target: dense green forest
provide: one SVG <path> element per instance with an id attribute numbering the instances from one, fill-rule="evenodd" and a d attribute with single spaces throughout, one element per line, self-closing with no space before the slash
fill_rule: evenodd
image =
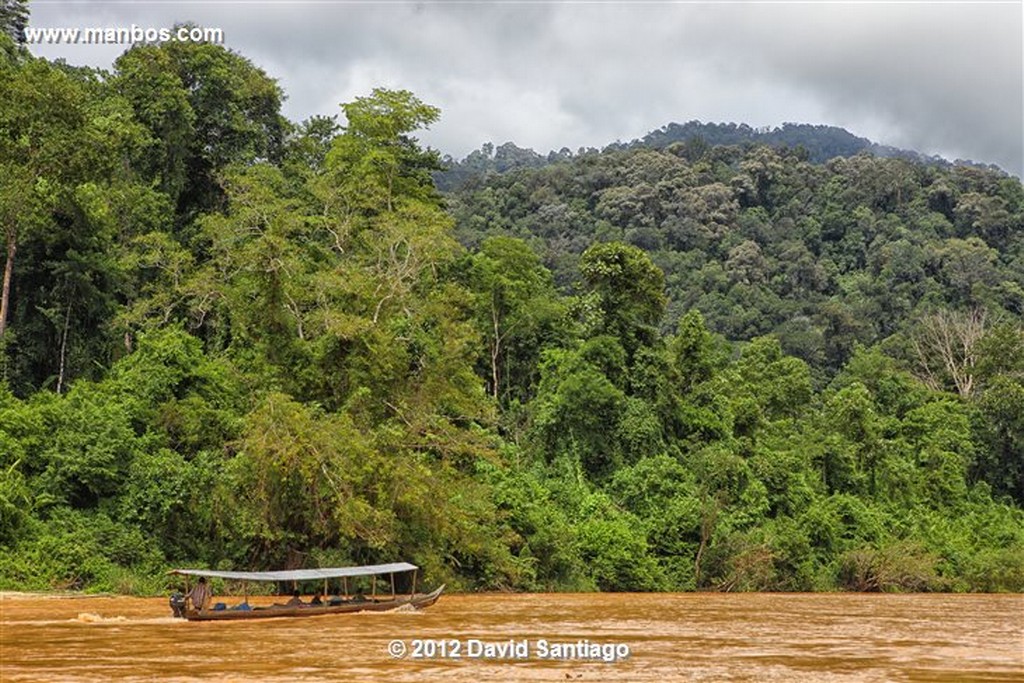
<path id="1" fill-rule="evenodd" d="M 744 124 L 721 124 L 690 121 L 685 124 L 671 123 L 649 133 L 642 138 L 627 143 L 617 142 L 607 145 L 603 151 L 638 149 L 663 149 L 680 143 L 689 147 L 688 157 L 700 156 L 710 147 L 736 145 L 758 145 L 791 150 L 810 161 L 821 163 L 836 157 L 848 157 L 863 153 L 886 158 L 898 158 L 949 168 L 951 163 L 940 157 L 928 157 L 916 152 L 877 144 L 834 126 L 786 123 L 778 127 L 756 129 Z M 490 173 L 502 173 L 516 169 L 539 168 L 570 159 L 577 155 L 598 153 L 596 148 L 581 148 L 575 154 L 567 148 L 541 155 L 533 150 L 521 148 L 509 141 L 496 147 L 491 143 L 487 143 L 460 161 L 446 155 L 443 169 L 434 174 L 435 184 L 444 191 L 457 189 L 469 180 Z M 958 164 L 982 168 L 996 168 L 968 161 Z"/>
<path id="2" fill-rule="evenodd" d="M 689 141 L 567 154 L 537 167 L 470 175 L 444 195 L 433 182 L 442 160 L 414 137 L 442 114 L 409 92 L 378 89 L 341 106 L 340 117 L 291 122 L 282 117 L 280 86 L 246 58 L 215 45 L 170 43 L 134 46 L 105 73 L 37 59 L 0 34 L 0 220 L 5 248 L 0 324 L 0 589 L 87 589 L 147 594 L 165 590 L 170 566 L 258 569 L 409 560 L 425 568 L 426 580 L 469 590 L 1024 590 L 1024 194 L 1020 181 L 995 170 L 861 156 L 816 163 L 805 150 Z"/>

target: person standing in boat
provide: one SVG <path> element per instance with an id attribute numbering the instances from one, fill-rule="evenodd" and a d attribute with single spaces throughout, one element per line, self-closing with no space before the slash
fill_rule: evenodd
<path id="1" fill-rule="evenodd" d="M 189 592 L 188 597 L 192 604 L 195 610 L 200 611 L 204 609 L 212 597 L 212 593 L 206 581 L 206 577 L 200 577 L 195 587 Z"/>

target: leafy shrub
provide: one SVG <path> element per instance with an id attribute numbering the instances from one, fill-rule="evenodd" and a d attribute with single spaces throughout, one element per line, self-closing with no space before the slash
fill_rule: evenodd
<path id="1" fill-rule="evenodd" d="M 942 590 L 946 585 L 938 576 L 936 568 L 938 558 L 913 541 L 901 541 L 878 549 L 865 547 L 845 552 L 841 560 L 838 579 L 841 586 L 848 590 L 864 592 L 894 592 Z"/>

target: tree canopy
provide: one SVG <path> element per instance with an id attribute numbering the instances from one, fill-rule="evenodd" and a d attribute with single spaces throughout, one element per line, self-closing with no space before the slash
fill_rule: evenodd
<path id="1" fill-rule="evenodd" d="M 242 56 L 214 45 L 158 44 L 133 47 L 106 74 L 33 58 L 0 34 L 0 219 L 6 248 L 0 328 L 0 588 L 112 590 L 149 595 L 166 589 L 168 565 L 263 569 L 408 560 L 424 568 L 428 580 L 470 590 L 1024 590 L 1024 263 L 1021 182 L 992 170 L 859 155 L 818 164 L 804 151 L 704 141 L 558 154 L 541 166 L 517 157 L 514 145 L 482 154 L 460 190 L 442 194 L 432 180 L 440 157 L 415 138 L 441 114 L 410 92 L 379 89 L 340 106 L 339 116 L 290 123 L 279 114 L 283 94 L 273 79 Z M 501 157 L 504 174 L 484 163 Z"/>

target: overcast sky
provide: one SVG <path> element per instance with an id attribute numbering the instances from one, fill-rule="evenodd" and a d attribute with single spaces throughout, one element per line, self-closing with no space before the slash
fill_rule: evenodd
<path id="1" fill-rule="evenodd" d="M 1024 19 L 1021 0 L 1002 2 L 594 2 L 406 3 L 325 1 L 79 2 L 37 0 L 31 3 L 33 27 L 165 27 L 185 20 L 225 30 L 226 46 L 244 55 L 279 81 L 288 97 L 284 113 L 296 122 L 314 114 L 339 114 L 338 104 L 369 93 L 374 87 L 405 88 L 442 110 L 442 119 L 420 140 L 459 159 L 485 142 L 510 142 L 542 152 L 632 140 L 666 123 L 694 120 L 769 126 L 790 122 L 838 125 L 873 141 L 942 156 L 994 163 L 1019 176 L 1024 175 Z M 32 46 L 35 54 L 108 68 L 123 46 Z"/>

